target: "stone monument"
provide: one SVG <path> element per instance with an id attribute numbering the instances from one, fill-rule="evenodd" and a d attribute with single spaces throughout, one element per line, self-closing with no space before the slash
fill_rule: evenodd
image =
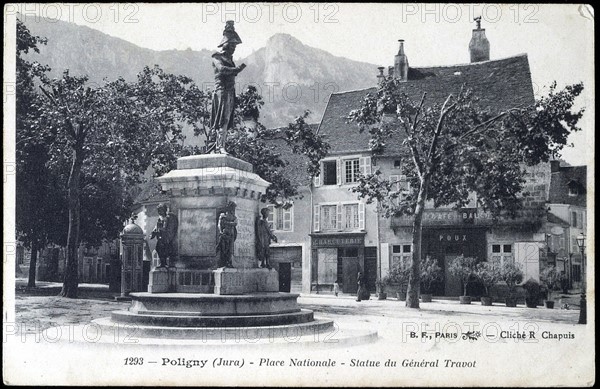
<path id="1" fill-rule="evenodd" d="M 315 342 L 315 336 L 328 332 L 338 331 L 330 320 L 315 320 L 312 311 L 300 308 L 297 303 L 298 294 L 280 293 L 277 271 L 269 267 L 268 246 L 271 240 L 277 240 L 268 228 L 257 229 L 261 197 L 270 184 L 255 173 L 252 164 L 230 156 L 226 150 L 227 132 L 233 130 L 233 115 L 235 107 L 234 77 L 245 66 L 236 67 L 231 58 L 236 45 L 241 41 L 230 20 L 226 25 L 221 44 L 223 51 L 212 56 L 217 86 L 213 99 L 211 122 L 213 130 L 219 134 L 209 150 L 213 153 L 182 157 L 177 160 L 177 168 L 156 179 L 169 197 L 169 213 L 164 204 L 159 207 L 160 218 L 152 235 L 158 239 L 157 248 L 162 263 L 150 272 L 148 292 L 130 293 L 133 305 L 126 311 L 114 311 L 110 317 L 93 321 L 108 333 L 119 325 L 134 325 L 137 335 L 148 338 L 218 338 L 228 334 L 239 334 L 240 329 L 252 331 L 256 338 L 268 343 L 274 339 L 307 335 L 306 342 Z M 373 332 L 364 335 L 364 339 L 373 339 Z M 258 266 L 259 258 L 264 267 Z"/>
<path id="2" fill-rule="evenodd" d="M 255 221 L 258 217 L 261 196 L 270 184 L 254 173 L 251 164 L 224 154 L 206 154 L 179 158 L 176 169 L 157 179 L 170 198 L 170 208 L 177 216 L 178 224 L 176 256 L 167 269 L 159 268 L 151 270 L 149 292 L 193 292 L 223 294 L 240 294 L 256 292 L 278 292 L 278 275 L 274 269 L 258 268 L 255 246 L 256 242 Z M 163 273 L 168 273 L 168 277 L 164 277 Z"/>

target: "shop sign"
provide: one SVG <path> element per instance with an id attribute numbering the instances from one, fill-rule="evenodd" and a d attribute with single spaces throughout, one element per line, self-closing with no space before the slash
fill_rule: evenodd
<path id="1" fill-rule="evenodd" d="M 459 209 L 438 209 L 426 210 L 423 215 L 423 226 L 455 226 L 467 224 L 482 225 L 488 226 L 494 224 L 520 224 L 528 222 L 533 222 L 541 219 L 544 213 L 543 209 L 533 208 L 526 208 L 518 211 L 516 217 L 500 216 L 496 221 L 490 212 L 486 212 L 476 208 L 463 208 Z M 408 215 L 391 218 L 391 227 L 401 227 L 412 226 L 413 221 L 413 217 Z"/>
<path id="2" fill-rule="evenodd" d="M 441 233 L 443 234 L 439 234 L 439 241 L 456 242 L 463 242 L 467 241 L 467 234 L 451 234 Z"/>
<path id="3" fill-rule="evenodd" d="M 332 247 L 349 246 L 353 246 L 364 245 L 364 236 L 358 237 L 313 237 L 312 243 L 313 247 Z"/>

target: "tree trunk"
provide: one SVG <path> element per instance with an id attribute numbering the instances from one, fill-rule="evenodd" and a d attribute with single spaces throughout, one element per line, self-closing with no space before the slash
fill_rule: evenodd
<path id="1" fill-rule="evenodd" d="M 426 195 L 428 180 L 424 179 L 421 183 L 419 191 L 415 210 L 413 226 L 413 252 L 411 266 L 410 276 L 407 290 L 406 307 L 419 309 L 420 268 L 421 262 L 422 223 L 422 220 L 425 208 Z"/>
<path id="2" fill-rule="evenodd" d="M 31 251 L 29 268 L 28 277 L 28 287 L 31 288 L 35 288 L 36 286 L 36 275 L 37 255 L 38 251 L 37 244 L 36 244 L 32 242 L 31 245 Z"/>
<path id="3" fill-rule="evenodd" d="M 80 146 L 76 146 L 69 178 L 68 189 L 69 224 L 67 242 L 67 251 L 63 287 L 60 295 L 64 297 L 73 298 L 77 298 L 78 280 L 78 252 L 79 240 L 80 218 L 80 180 L 83 157 L 83 152 Z"/>

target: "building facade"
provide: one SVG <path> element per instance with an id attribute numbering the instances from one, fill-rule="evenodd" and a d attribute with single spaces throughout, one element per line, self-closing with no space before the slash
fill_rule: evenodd
<path id="1" fill-rule="evenodd" d="M 344 292 L 352 293 L 356 291 L 356 275 L 359 270 L 365 274 L 369 289 L 375 290 L 375 280 L 385 277 L 395 262 L 411 260 L 412 252 L 412 216 L 386 218 L 378 211 L 377 204 L 367 204 L 351 191 L 359 174 L 367 174 L 378 169 L 384 177 L 408 185 L 408 180 L 400 174 L 402 150 L 400 145 L 387 144 L 385 155 L 372 157 L 369 148 L 369 135 L 358 131 L 356 124 L 348 123 L 346 118 L 351 110 L 359 107 L 365 95 L 377 91 L 375 88 L 331 94 L 318 130 L 331 145 L 330 155 L 321 161 L 321 173 L 311 184 L 313 220 L 310 236 L 311 264 L 310 292 L 318 293 L 330 290 L 336 281 Z M 457 296 L 462 293 L 461 281 L 453 278 L 448 271 L 450 262 L 459 255 L 471 256 L 483 261 L 495 259 L 520 262 L 525 279 L 539 279 L 540 267 L 546 260 L 548 214 L 545 209 L 550 193 L 551 167 L 549 163 L 527 168 L 523 210 L 515 218 L 501 217 L 497 220 L 477 206 L 477 197 L 473 195 L 467 207 L 461 209 L 447 208 L 435 208 L 429 203 L 424 215 L 423 226 L 422 255 L 435 257 L 445 274 L 444 281 L 435 286 L 435 295 Z M 478 26 L 470 43 L 471 63 L 459 65 L 421 68 L 409 67 L 403 40 L 388 74 L 400 80 L 400 88 L 410 97 L 418 100 L 425 91 L 430 102 L 441 104 L 452 93 L 456 94 L 463 85 L 472 90 L 482 106 L 496 112 L 512 107 L 533 104 L 534 97 L 528 60 L 526 54 L 492 61 L 489 57 L 489 43 L 485 37 L 485 30 Z M 474 296 L 483 293 L 482 286 L 474 284 L 468 292 Z M 383 76 L 384 68 L 380 68 L 379 77 Z"/>
<path id="2" fill-rule="evenodd" d="M 281 292 L 331 293 L 336 282 L 343 293 L 355 293 L 357 288 L 357 273 L 363 272 L 368 289 L 375 291 L 376 280 L 386 276 L 395 263 L 410 260 L 412 256 L 412 216 L 384 218 L 376 202 L 369 204 L 354 192 L 359 176 L 379 170 L 383 176 L 407 187 L 410 183 L 400 175 L 403 149 L 399 144 L 389 144 L 384 155 L 374 157 L 369 148 L 369 134 L 359 132 L 356 124 L 348 123 L 347 117 L 351 110 L 358 108 L 366 94 L 377 91 L 373 88 L 331 94 L 317 130 L 331 146 L 329 153 L 320 163 L 320 175 L 310 178 L 305 171 L 306 157 L 282 151 L 282 155 L 289 163 L 284 173 L 299 189 L 300 195 L 290 207 L 280 208 L 265 204 L 270 210 L 269 223 L 278 240 L 271 245 L 271 263 L 279 273 Z M 440 296 L 459 296 L 462 291 L 461 281 L 454 278 L 448 271 L 450 262 L 459 255 L 471 256 L 480 261 L 497 260 L 519 262 L 524 273 L 524 279 L 539 279 L 540 269 L 547 265 L 561 266 L 575 285 L 582 279 L 581 254 L 576 245 L 576 238 L 585 228 L 585 169 L 562 169 L 554 162 L 526 168 L 523 208 L 515 218 L 506 217 L 494 218 L 479 207 L 476 196 L 472 195 L 464 208 L 435 208 L 428 203 L 423 220 L 422 254 L 436 259 L 445 273 L 444 281 L 436 285 L 434 294 Z M 471 63 L 449 66 L 427 67 L 409 67 L 403 40 L 388 74 L 399 79 L 401 89 L 415 101 L 426 91 L 429 102 L 441 104 L 449 94 L 456 93 L 464 86 L 472 90 L 482 107 L 496 113 L 508 108 L 533 104 L 534 97 L 528 58 L 524 54 L 502 59 L 489 60 L 490 45 L 485 36 L 485 30 L 478 26 L 468 47 L 471 54 Z M 157 221 L 156 204 L 169 201 L 153 183 L 143 189 L 136 202 L 137 223 L 148 236 Z M 157 261 L 153 241 L 148 241 L 145 252 L 145 261 Z M 484 292 L 479 284 L 470 285 L 469 295 L 477 296 Z M 379 75 L 373 79 L 374 85 L 383 74 L 384 68 L 379 68 Z M 558 197 L 553 195 L 560 186 L 563 194 Z"/>
<path id="3" fill-rule="evenodd" d="M 577 242 L 578 236 L 582 234 L 587 235 L 587 213 L 586 209 L 587 185 L 587 166 L 561 166 L 559 161 L 554 161 L 552 166 L 550 195 L 548 201 L 549 214 L 548 219 L 555 222 L 547 228 L 549 264 L 554 265 L 565 273 L 568 279 L 570 288 L 580 289 L 585 276 L 582 252 Z"/>

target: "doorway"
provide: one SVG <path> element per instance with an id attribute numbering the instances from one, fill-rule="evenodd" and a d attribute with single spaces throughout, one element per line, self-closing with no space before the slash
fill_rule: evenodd
<path id="1" fill-rule="evenodd" d="M 287 262 L 283 262 L 278 264 L 279 272 L 279 291 L 282 292 L 289 293 L 291 285 L 291 263 Z"/>
<path id="2" fill-rule="evenodd" d="M 343 257 L 340 259 L 342 263 L 343 287 L 343 293 L 356 293 L 358 288 L 357 284 L 358 262 L 358 257 Z"/>

